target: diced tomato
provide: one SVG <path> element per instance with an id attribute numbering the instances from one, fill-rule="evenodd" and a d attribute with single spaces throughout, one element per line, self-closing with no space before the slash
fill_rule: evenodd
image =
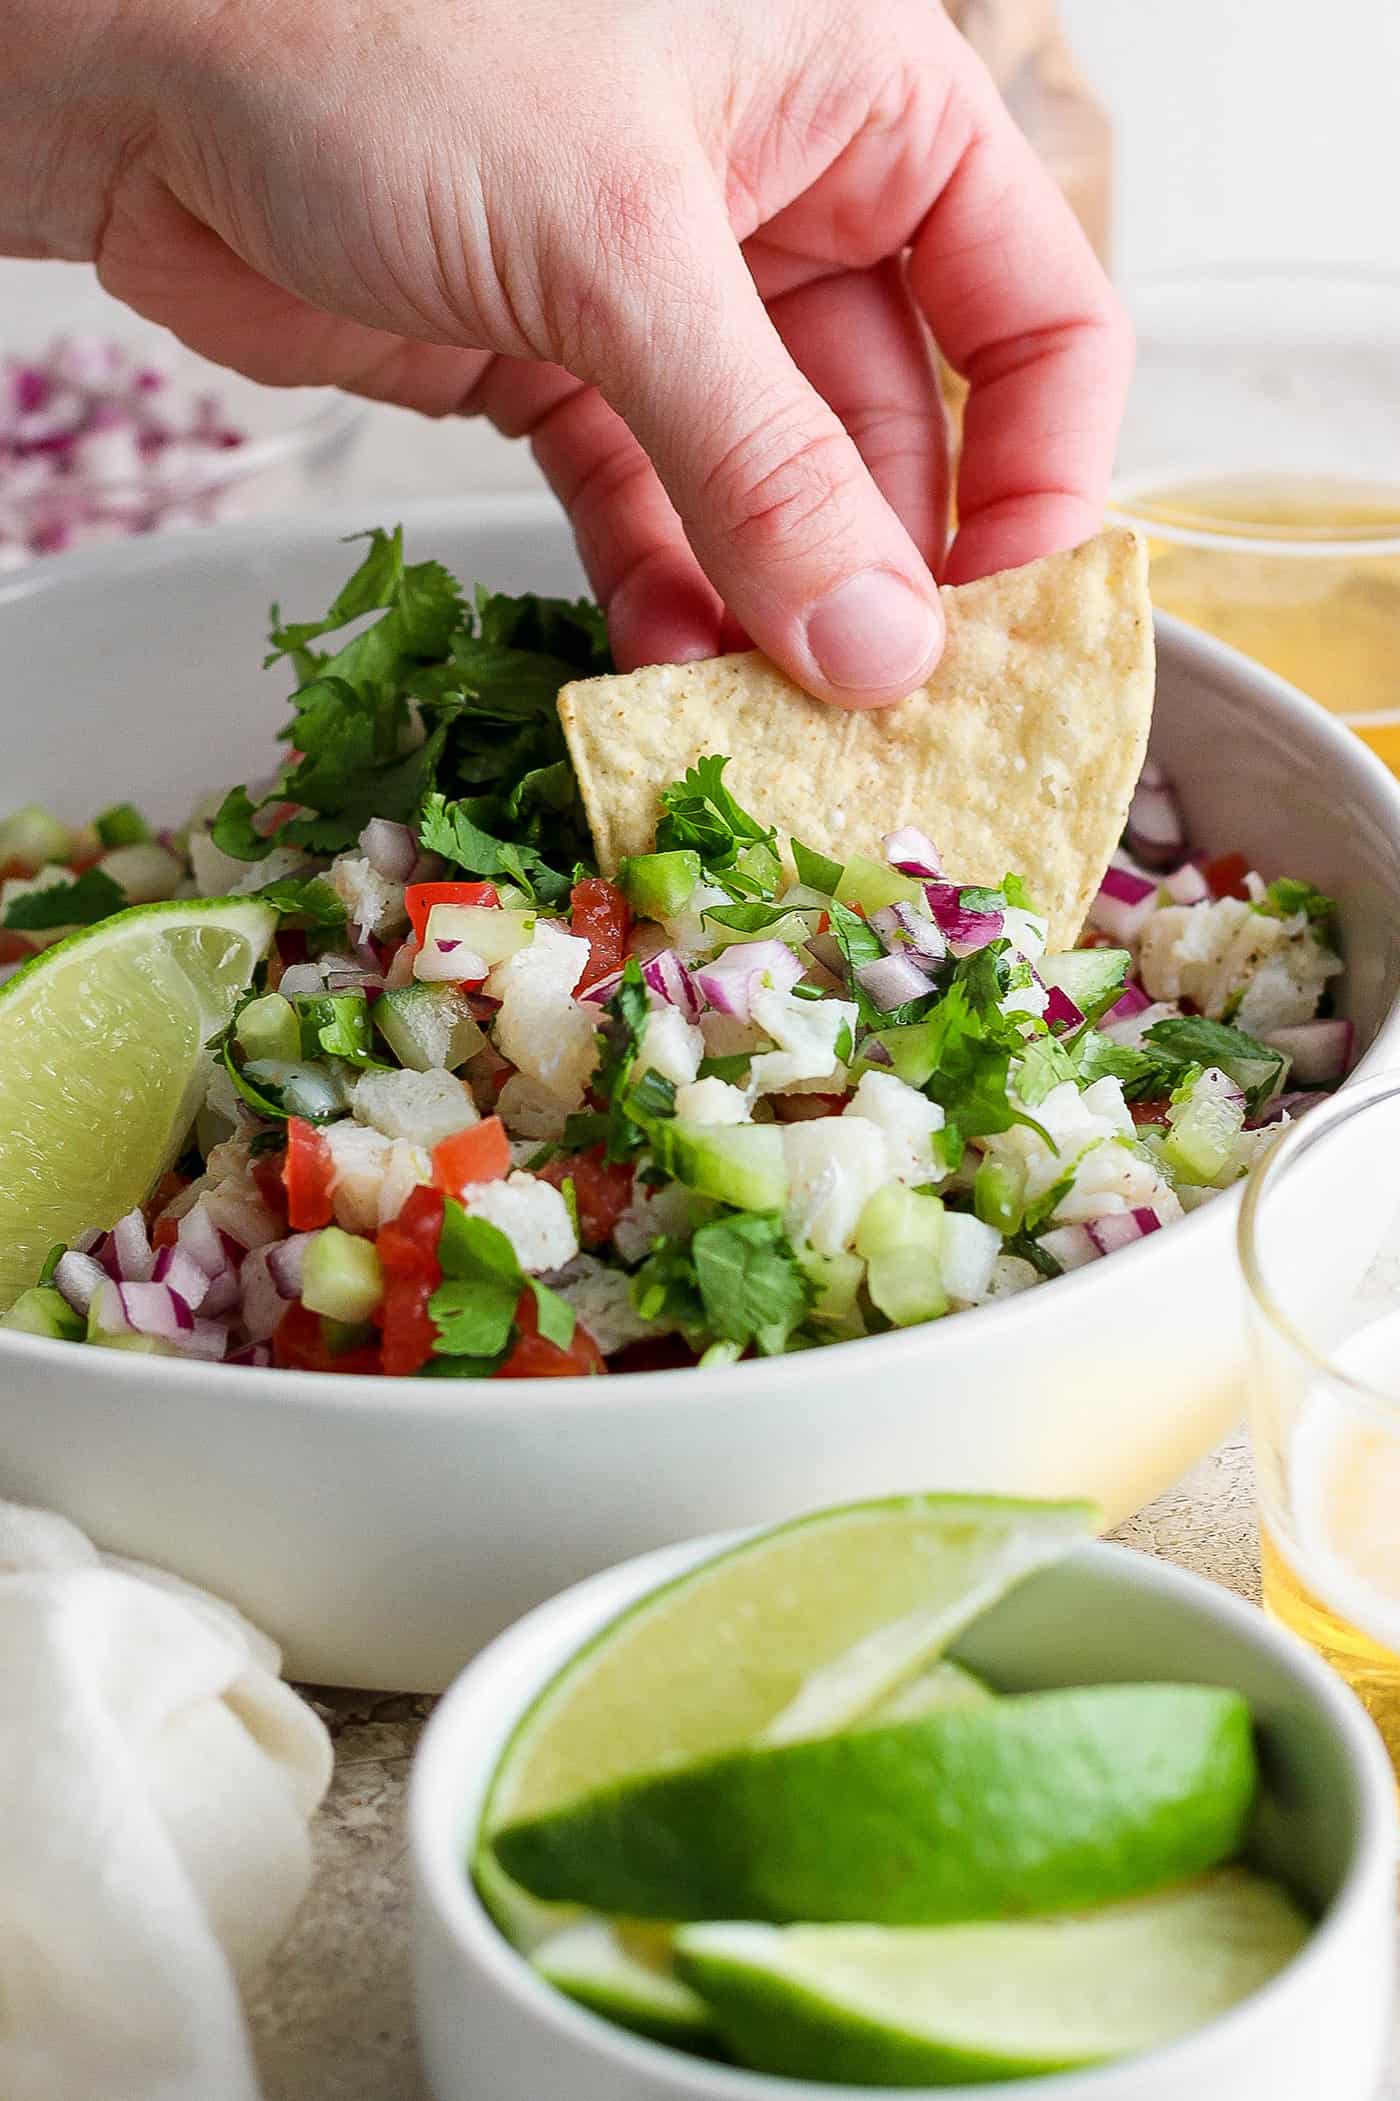
<path id="1" fill-rule="evenodd" d="M 337 1352 L 327 1341 L 325 1323 L 298 1300 L 289 1306 L 272 1338 L 273 1362 L 280 1368 L 358 1375 L 378 1373 L 382 1369 L 377 1345 L 364 1344 Z"/>
<path id="2" fill-rule="evenodd" d="M 504 1126 L 499 1117 L 493 1116 L 449 1136 L 433 1149 L 432 1158 L 435 1184 L 449 1194 L 457 1196 L 469 1185 L 503 1178 L 509 1173 L 511 1163 L 509 1145 Z"/>
<path id="3" fill-rule="evenodd" d="M 315 1230 L 332 1223 L 333 1162 L 329 1146 L 320 1131 L 305 1120 L 293 1117 L 287 1121 L 287 1149 L 281 1176 L 286 1188 L 288 1221 L 294 1231 Z"/>
<path id="4" fill-rule="evenodd" d="M 437 1339 L 437 1329 L 428 1310 L 429 1301 L 442 1278 L 437 1250 L 442 1228 L 444 1200 L 441 1190 L 422 1185 L 413 1191 L 396 1219 L 383 1224 L 376 1237 L 376 1247 L 386 1282 L 384 1295 L 375 1317 L 381 1331 L 383 1371 L 389 1376 L 412 1376 L 430 1358 Z"/>
<path id="5" fill-rule="evenodd" d="M 162 1175 L 142 1208 L 148 1224 L 158 1220 L 163 1212 L 188 1185 L 186 1177 L 171 1169 Z"/>
<path id="6" fill-rule="evenodd" d="M 625 1346 L 612 1357 L 609 1364 L 610 1373 L 619 1374 L 692 1367 L 697 1361 L 696 1355 L 678 1335 L 641 1339 Z"/>
<path id="7" fill-rule="evenodd" d="M 99 845 L 92 852 L 73 856 L 67 865 L 75 876 L 85 873 L 97 865 L 106 850 Z"/>
<path id="8" fill-rule="evenodd" d="M 35 871 L 29 864 L 17 857 L 11 856 L 0 861 L 0 882 L 12 879 L 30 877 Z"/>
<path id="9" fill-rule="evenodd" d="M 590 941 L 590 955 L 576 989 L 581 990 L 620 969 L 624 963 L 631 926 L 631 913 L 623 893 L 603 878 L 586 878 L 573 886 L 571 897 L 571 930 L 574 935 Z"/>
<path id="10" fill-rule="evenodd" d="M 0 930 L 0 966 L 19 963 L 29 959 L 35 952 L 31 945 L 19 932 Z"/>
<path id="11" fill-rule="evenodd" d="M 586 1247 L 608 1240 L 619 1218 L 632 1200 L 635 1170 L 632 1164 L 607 1162 L 602 1146 L 549 1161 L 538 1170 L 538 1177 L 561 1189 L 566 1180 L 573 1183 L 581 1240 Z"/>
<path id="12" fill-rule="evenodd" d="M 1232 898 L 1247 901 L 1248 893 L 1244 879 L 1251 867 L 1244 855 L 1237 852 L 1222 856 L 1207 863 L 1203 870 L 1204 877 L 1215 899 Z"/>
<path id="13" fill-rule="evenodd" d="M 154 1249 L 173 1247 L 178 1239 L 178 1219 L 163 1217 L 157 1219 L 150 1233 L 151 1244 Z"/>
<path id="14" fill-rule="evenodd" d="M 571 1343 L 565 1349 L 550 1342 L 538 1333 L 537 1307 L 533 1292 L 527 1289 L 521 1296 L 516 1311 L 518 1338 L 510 1355 L 494 1374 L 494 1378 L 525 1378 L 606 1374 L 607 1365 L 595 1341 L 581 1323 L 576 1323 Z"/>
<path id="15" fill-rule="evenodd" d="M 252 1179 L 264 1204 L 277 1215 L 285 1215 L 287 1203 L 287 1188 L 284 1179 L 285 1152 L 279 1151 L 255 1155 L 251 1167 Z"/>
<path id="16" fill-rule="evenodd" d="M 1172 1105 L 1169 1096 L 1131 1102 L 1129 1106 L 1135 1125 L 1166 1125 L 1167 1113 Z"/>
<path id="17" fill-rule="evenodd" d="M 442 1277 L 437 1251 L 442 1229 L 444 1202 L 443 1193 L 436 1188 L 424 1185 L 413 1190 L 397 1217 L 381 1226 L 376 1237 L 376 1247 L 385 1277 L 427 1279 L 434 1290 Z"/>
<path id="18" fill-rule="evenodd" d="M 405 889 L 404 900 L 416 944 L 421 945 L 424 939 L 427 920 L 430 912 L 437 905 L 477 906 L 494 907 L 499 905 L 499 895 L 494 885 L 486 881 L 439 882 L 412 884 Z"/>

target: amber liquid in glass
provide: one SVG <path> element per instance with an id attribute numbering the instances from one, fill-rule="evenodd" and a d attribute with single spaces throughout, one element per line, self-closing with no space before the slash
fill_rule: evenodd
<path id="1" fill-rule="evenodd" d="M 1290 1560 L 1265 1527 L 1261 1527 L 1261 1557 L 1265 1609 L 1308 1642 L 1349 1685 L 1365 1705 L 1385 1741 L 1393 1763 L 1400 1773 L 1400 1656 L 1367 1633 L 1340 1616 L 1304 1583 Z"/>
<path id="2" fill-rule="evenodd" d="M 1400 772 L 1400 489 L 1373 487 L 1360 480 L 1289 479 L 1260 475 L 1182 482 L 1124 500 L 1123 508 L 1148 534 L 1155 605 L 1216 636 L 1274 670 L 1348 722 L 1388 764 Z M 1153 521 L 1195 533 L 1261 542 L 1260 548 L 1185 543 L 1151 534 Z M 1394 549 L 1377 552 L 1375 543 L 1390 540 Z M 1285 543 L 1284 553 L 1266 543 Z"/>

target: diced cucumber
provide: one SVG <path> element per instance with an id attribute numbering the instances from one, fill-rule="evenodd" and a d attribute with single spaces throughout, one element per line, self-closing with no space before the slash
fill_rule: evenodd
<path id="1" fill-rule="evenodd" d="M 1161 1158 L 1169 1173 L 1193 1184 L 1209 1184 L 1234 1177 L 1235 1143 L 1244 1124 L 1245 1110 L 1243 1102 L 1222 1090 L 1218 1076 L 1207 1070 L 1197 1082 L 1190 1095 L 1168 1111 L 1169 1133 L 1162 1146 Z"/>
<path id="2" fill-rule="evenodd" d="M 855 1234 L 856 1251 L 867 1259 L 867 1289 L 874 1304 L 896 1325 L 909 1325 L 939 1317 L 947 1311 L 948 1301 L 939 1266 L 944 1229 L 943 1205 L 937 1197 L 918 1194 L 901 1184 L 892 1183 L 874 1193 L 862 1210 Z"/>
<path id="3" fill-rule="evenodd" d="M 235 1040 L 246 1060 L 274 1059 L 291 1062 L 300 1060 L 302 1045 L 300 1021 L 292 1003 L 278 993 L 270 993 L 250 1002 L 241 1012 L 235 1026 Z"/>
<path id="4" fill-rule="evenodd" d="M 658 1163 L 665 1171 L 695 1191 L 742 1209 L 754 1211 L 780 1211 L 787 1199 L 788 1185 L 781 1131 L 777 1125 L 705 1126 L 674 1119 L 657 1124 L 652 1148 Z"/>
<path id="5" fill-rule="evenodd" d="M 859 906 L 868 914 L 896 902 L 924 903 L 923 885 L 916 879 L 902 874 L 886 865 L 856 854 L 846 863 L 834 893 L 837 902 L 850 906 Z"/>
<path id="6" fill-rule="evenodd" d="M 771 923 L 747 929 L 727 926 L 715 918 L 715 910 L 708 910 L 701 915 L 705 934 L 710 939 L 727 947 L 749 943 L 777 940 L 791 947 L 799 947 L 810 939 L 815 929 L 816 917 L 815 912 L 794 910 L 785 912 Z M 722 906 L 714 909 L 721 911 L 731 909 Z"/>
<path id="7" fill-rule="evenodd" d="M 677 850 L 624 858 L 619 872 L 621 885 L 636 916 L 655 920 L 668 918 L 682 911 L 700 880 L 702 871 L 699 853 L 689 850 Z"/>
<path id="8" fill-rule="evenodd" d="M 35 873 L 47 864 L 66 862 L 71 851 L 72 837 L 71 831 L 36 803 L 22 807 L 0 823 L 0 863 L 13 861 Z"/>
<path id="9" fill-rule="evenodd" d="M 432 907 L 426 923 L 424 948 L 448 941 L 460 943 L 490 966 L 500 963 L 533 940 L 537 915 L 534 910 L 508 910 L 501 907 L 439 904 Z"/>
<path id="10" fill-rule="evenodd" d="M 85 1323 L 55 1287 L 36 1286 L 24 1291 L 7 1312 L 0 1316 L 0 1328 L 64 1341 L 78 1341 L 84 1338 Z"/>
<path id="11" fill-rule="evenodd" d="M 383 1296 L 383 1276 L 377 1251 L 371 1241 L 331 1225 L 318 1232 L 305 1251 L 301 1297 L 308 1310 L 340 1323 L 358 1323 L 368 1320 Z"/>
<path id="12" fill-rule="evenodd" d="M 293 1115 L 318 1123 L 341 1117 L 346 1107 L 345 1093 L 333 1073 L 322 1064 L 271 1059 L 249 1060 L 240 1071 L 235 1068 L 235 1084 L 244 1083 L 240 1090 L 247 1100 L 249 1086 L 271 1106 L 264 1113 Z M 257 1109 L 259 1103 L 254 1099 L 249 1104 Z"/>
<path id="13" fill-rule="evenodd" d="M 798 1259 L 816 1291 L 810 1318 L 826 1323 L 845 1326 L 857 1319 L 859 1292 L 865 1276 L 865 1263 L 861 1256 L 847 1251 L 824 1255 L 804 1245 L 798 1252 Z"/>
<path id="14" fill-rule="evenodd" d="M 891 1067 L 897 1077 L 908 1085 L 921 1089 L 936 1068 L 937 1058 L 933 1034 L 927 1020 L 890 1027 L 882 1031 L 877 1039 L 889 1053 Z"/>
<path id="15" fill-rule="evenodd" d="M 371 1012 L 375 1026 L 402 1065 L 413 1070 L 457 1070 L 484 1045 L 485 1038 L 464 995 L 452 984 L 417 983 L 384 993 Z"/>
<path id="16" fill-rule="evenodd" d="M 741 850 L 736 857 L 736 870 L 755 886 L 760 895 L 771 896 L 781 878 L 782 866 L 777 851 L 766 841 L 757 841 Z"/>
<path id="17" fill-rule="evenodd" d="M 1024 1162 L 1015 1157 L 995 1157 L 989 1154 L 984 1156 L 975 1173 L 973 1184 L 973 1207 L 977 1218 L 1003 1235 L 1013 1234 L 1020 1230 L 1024 1214 L 1026 1187 L 1026 1170 Z"/>
<path id="18" fill-rule="evenodd" d="M 1123 987 L 1131 961 L 1129 952 L 1122 950 L 1098 948 L 1045 956 L 1036 963 L 1036 971 L 1045 985 L 1062 991 L 1089 1021 L 1093 1021 L 1115 1003 Z"/>
<path id="19" fill-rule="evenodd" d="M 139 810 L 131 802 L 122 802 L 97 815 L 94 826 L 100 845 L 108 849 L 144 843 L 152 840 L 151 828 Z"/>

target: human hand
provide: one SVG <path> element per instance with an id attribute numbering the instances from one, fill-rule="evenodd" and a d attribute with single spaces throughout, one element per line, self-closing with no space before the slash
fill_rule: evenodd
<path id="1" fill-rule="evenodd" d="M 0 107 L 0 247 L 94 258 L 106 287 L 210 356 L 273 384 L 330 383 L 437 415 L 479 413 L 531 444 L 566 507 L 623 665 L 706 655 L 750 637 L 813 694 L 849 706 L 892 701 L 927 677 L 942 644 L 935 574 L 957 582 L 1073 544 L 1097 526 L 1131 359 L 1127 324 L 1076 222 L 1016 129 L 972 52 L 931 0 L 704 0 L 212 0 L 19 0 L 19 48 Z M 958 481 L 959 532 L 947 552 L 948 443 L 924 325 L 970 384 Z"/>

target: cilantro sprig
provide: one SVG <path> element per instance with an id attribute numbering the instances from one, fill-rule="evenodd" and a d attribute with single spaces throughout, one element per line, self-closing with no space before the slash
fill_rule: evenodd
<path id="1" fill-rule="evenodd" d="M 674 1116 L 675 1084 L 653 1070 L 636 1071 L 651 1005 L 636 957 L 629 957 L 617 988 L 604 1009 L 611 1026 L 604 1032 L 602 1053 L 590 1084 L 590 1094 L 597 1107 L 572 1114 L 566 1121 L 561 1143 L 564 1151 L 585 1150 L 601 1144 L 606 1160 L 618 1162 L 630 1159 L 648 1145 L 656 1122 Z"/>
<path id="2" fill-rule="evenodd" d="M 124 890 L 114 879 L 98 868 L 90 868 L 72 880 L 56 881 L 12 899 L 0 920 L 0 927 L 8 931 L 51 931 L 59 928 L 91 925 L 126 907 L 127 899 Z"/>
<path id="3" fill-rule="evenodd" d="M 561 1295 L 523 1270 L 510 1239 L 497 1227 L 450 1198 L 445 1201 L 443 1222 L 437 1251 L 443 1279 L 430 1298 L 428 1310 L 438 1332 L 432 1369 L 437 1376 L 488 1377 L 505 1361 L 517 1336 L 519 1300 L 527 1290 L 534 1296 L 538 1333 L 563 1349 L 574 1339 L 575 1312 Z"/>
<path id="4" fill-rule="evenodd" d="M 436 562 L 406 563 L 401 530 L 372 532 L 361 564 L 319 621 L 289 624 L 274 609 L 270 663 L 286 658 L 298 674 L 292 718 L 281 734 L 294 753 L 269 790 L 255 800 L 245 786 L 230 790 L 213 825 L 214 843 L 240 860 L 262 860 L 276 843 L 330 855 L 352 846 L 371 816 L 412 825 L 426 846 L 475 876 L 505 876 L 544 904 L 558 903 L 569 888 L 568 870 L 592 850 L 557 714 L 558 689 L 570 679 L 610 669 L 603 616 L 592 604 L 480 591 L 469 606 L 454 578 Z M 288 820 L 267 836 L 258 814 L 281 802 L 295 806 Z M 316 647 L 323 638 L 376 612 L 378 616 L 333 650 Z"/>
<path id="5" fill-rule="evenodd" d="M 740 806 L 722 779 L 729 758 L 712 754 L 699 759 L 681 779 L 662 791 L 662 815 L 656 828 L 655 850 L 660 853 L 687 849 L 699 853 L 706 881 L 722 888 L 734 899 L 772 900 L 781 872 L 775 829 L 764 827 Z"/>
<path id="6" fill-rule="evenodd" d="M 645 1319 L 663 1319 L 681 1330 L 698 1347 L 712 1340 L 731 1343 L 739 1350 L 755 1345 L 762 1354 L 781 1354 L 813 1305 L 816 1290 L 796 1256 L 778 1218 L 764 1213 L 720 1217 L 699 1227 L 689 1240 L 662 1237 L 633 1280 L 633 1303 Z"/>

